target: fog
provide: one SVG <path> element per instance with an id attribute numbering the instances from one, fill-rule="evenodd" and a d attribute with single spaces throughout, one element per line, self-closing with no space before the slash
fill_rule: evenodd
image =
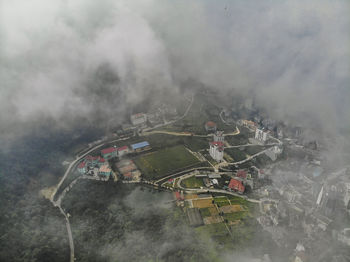
<path id="1" fill-rule="evenodd" d="M 193 79 L 219 92 L 231 92 L 253 98 L 257 106 L 264 109 L 274 118 L 316 128 L 321 132 L 336 133 L 335 128 L 348 128 L 349 110 L 349 21 L 347 1 L 227 1 L 139 1 L 49 1 L 33 0 L 25 1 L 1 1 L 0 49 L 1 111 L 1 127 L 3 135 L 14 124 L 29 122 L 44 116 L 53 118 L 62 124 L 65 118 L 84 117 L 91 120 L 91 113 L 106 116 L 124 113 L 127 108 L 143 101 L 152 90 L 176 89 L 184 80 Z"/>
<path id="2" fill-rule="evenodd" d="M 47 125 L 54 129 L 69 129 L 82 123 L 96 124 L 100 127 L 107 126 L 110 119 L 120 124 L 134 107 L 149 99 L 159 101 L 169 93 L 179 95 L 191 86 L 184 87 L 184 83 L 189 80 L 199 83 L 230 101 L 237 96 L 254 100 L 254 106 L 276 120 L 305 128 L 307 136 L 330 139 L 327 155 L 330 164 L 348 163 L 348 156 L 344 152 L 349 152 L 350 110 L 350 29 L 349 2 L 345 0 L 277 1 L 242 0 L 226 1 L 117 0 L 83 0 L 47 0 L 1 0 L 0 7 L 0 145 L 17 139 L 43 125 Z M 153 211 L 153 207 L 137 206 L 141 193 L 136 190 L 123 201 L 137 211 L 134 216 Z M 99 252 L 108 260 L 118 252 L 127 257 L 127 253 L 122 246 L 107 246 Z M 126 245 L 133 245 L 135 241 L 143 248 L 142 242 L 148 237 L 141 231 L 127 236 Z M 157 251 L 164 254 L 170 250 L 168 243 L 164 242 Z M 168 209 L 168 203 L 162 202 L 162 208 Z M 227 254 L 227 262 L 232 260 L 232 254 Z M 179 232 L 186 233 L 186 225 Z M 165 232 L 174 237 L 174 232 Z"/>

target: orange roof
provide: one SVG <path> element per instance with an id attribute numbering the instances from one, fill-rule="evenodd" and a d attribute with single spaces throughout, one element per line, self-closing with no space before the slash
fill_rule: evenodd
<path id="1" fill-rule="evenodd" d="M 215 127 L 216 125 L 216 123 L 212 121 L 208 121 L 206 124 L 206 126 L 211 127 Z"/>
<path id="2" fill-rule="evenodd" d="M 101 172 L 111 172 L 111 169 L 107 166 L 109 165 L 102 165 L 99 170 Z"/>

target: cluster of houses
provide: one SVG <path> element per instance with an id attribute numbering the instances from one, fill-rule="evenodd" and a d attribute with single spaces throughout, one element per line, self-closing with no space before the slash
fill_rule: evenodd
<path id="1" fill-rule="evenodd" d="M 80 162 L 77 168 L 78 172 L 82 174 L 86 174 L 98 177 L 103 180 L 108 180 L 112 172 L 111 168 L 109 166 L 108 161 L 104 158 L 100 156 L 93 156 L 89 155 L 84 158 L 82 162 Z"/>
<path id="2" fill-rule="evenodd" d="M 133 144 L 130 147 L 126 145 L 121 147 L 110 147 L 102 149 L 99 156 L 88 155 L 81 161 L 77 167 L 78 172 L 82 174 L 90 175 L 98 177 L 102 180 L 108 180 L 113 173 L 108 161 L 113 158 L 121 158 L 126 155 L 130 153 L 137 153 L 151 149 L 150 144 L 146 141 L 141 142 Z M 129 163 L 127 166 L 131 169 L 127 172 L 123 172 L 127 169 L 123 168 L 124 162 L 119 161 L 119 167 L 117 163 L 118 169 L 124 170 L 121 173 L 126 180 L 139 181 L 141 174 L 137 169 L 136 165 Z M 126 161 L 131 161 L 130 159 Z"/>
<path id="3" fill-rule="evenodd" d="M 123 159 L 116 164 L 119 172 L 122 176 L 124 180 L 129 181 L 139 182 L 141 179 L 141 173 L 138 169 L 137 167 L 132 160 L 127 159 Z"/>
<path id="4" fill-rule="evenodd" d="M 143 128 L 147 127 L 148 124 L 153 125 L 162 124 L 160 123 L 166 122 L 166 117 L 168 120 L 173 119 L 177 116 L 177 109 L 166 105 L 161 105 L 160 107 L 153 111 L 148 113 L 140 113 L 132 114 L 130 117 L 130 121 L 133 127 L 136 128 Z"/>

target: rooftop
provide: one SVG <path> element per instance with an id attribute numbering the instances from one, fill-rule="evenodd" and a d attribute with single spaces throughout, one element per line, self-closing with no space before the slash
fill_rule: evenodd
<path id="1" fill-rule="evenodd" d="M 216 125 L 216 123 L 212 121 L 208 121 L 207 123 L 206 121 L 206 126 L 211 127 L 215 127 Z"/>
<path id="2" fill-rule="evenodd" d="M 128 146 L 123 146 L 116 149 L 119 151 L 121 151 L 128 150 Z"/>
<path id="3" fill-rule="evenodd" d="M 101 152 L 102 154 L 106 154 L 111 153 L 117 150 L 115 149 L 117 148 L 112 147 L 108 147 L 110 148 L 102 149 Z"/>
<path id="4" fill-rule="evenodd" d="M 131 145 L 131 146 L 133 150 L 145 147 L 150 145 L 147 141 L 143 141 L 143 142 L 138 143 Z"/>
<path id="5" fill-rule="evenodd" d="M 216 141 L 214 142 L 210 142 L 211 145 L 220 147 L 224 147 L 224 143 L 220 141 Z"/>
<path id="6" fill-rule="evenodd" d="M 99 170 L 99 172 L 111 172 L 111 170 L 108 165 L 102 165 Z"/>

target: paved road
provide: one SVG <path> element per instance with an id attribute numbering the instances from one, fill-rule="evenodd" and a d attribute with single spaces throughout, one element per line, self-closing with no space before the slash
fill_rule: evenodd
<path id="1" fill-rule="evenodd" d="M 252 199 L 240 194 L 230 191 L 219 189 L 204 188 L 200 189 L 196 188 L 186 188 L 182 187 L 181 182 L 184 178 L 185 179 L 195 175 L 192 174 L 188 174 L 181 176 L 179 180 L 177 182 L 177 187 L 180 189 L 186 191 L 184 192 L 197 193 L 204 193 L 209 192 L 214 193 L 218 193 L 231 195 L 243 198 L 250 202 L 256 203 L 260 203 L 260 200 Z"/>
<path id="2" fill-rule="evenodd" d="M 72 181 L 70 185 L 65 188 L 55 202 L 55 199 L 54 201 L 55 195 L 56 195 L 58 190 L 61 186 L 73 167 L 83 158 L 90 153 L 99 148 L 104 146 L 106 144 L 124 140 L 128 139 L 128 137 L 125 138 L 108 141 L 106 141 L 99 145 L 97 145 L 86 152 L 79 156 L 78 157 L 77 155 L 75 160 L 71 162 L 63 176 L 55 188 L 51 196 L 50 200 L 51 202 L 54 206 L 59 208 L 61 213 L 65 216 L 66 222 L 67 231 L 69 239 L 70 249 L 70 261 L 73 262 L 74 260 L 74 243 L 70 225 L 68 217 L 64 211 L 61 206 L 61 202 L 66 193 L 69 189 L 77 180 L 77 179 Z"/>

